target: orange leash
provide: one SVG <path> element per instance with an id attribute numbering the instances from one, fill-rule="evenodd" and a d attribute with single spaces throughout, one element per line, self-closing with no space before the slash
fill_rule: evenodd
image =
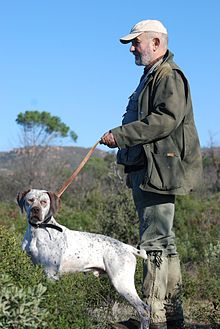
<path id="1" fill-rule="evenodd" d="M 95 144 L 89 151 L 85 157 L 69 178 L 56 193 L 56 195 L 60 198 L 61 196 L 67 188 L 72 182 L 76 177 L 81 170 L 87 162 L 95 150 L 95 149 L 100 142 L 100 140 L 95 143 Z"/>

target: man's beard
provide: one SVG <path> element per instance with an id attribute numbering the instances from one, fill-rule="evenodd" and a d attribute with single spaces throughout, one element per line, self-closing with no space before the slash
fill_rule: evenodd
<path id="1" fill-rule="evenodd" d="M 139 66 L 148 66 L 153 60 L 153 59 L 152 55 L 148 52 L 145 52 L 147 53 L 135 55 L 135 64 Z"/>

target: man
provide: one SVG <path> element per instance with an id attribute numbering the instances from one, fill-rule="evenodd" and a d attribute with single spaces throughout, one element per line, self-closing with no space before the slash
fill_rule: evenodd
<path id="1" fill-rule="evenodd" d="M 182 71 L 173 61 L 173 55 L 168 49 L 168 35 L 167 30 L 161 22 L 156 20 L 143 20 L 132 27 L 130 33 L 119 40 L 124 44 L 131 43 L 130 51 L 135 57 L 135 64 L 144 66 L 144 72 L 137 88 L 130 98 L 121 126 L 112 129 L 103 135 L 101 142 L 111 148 L 118 147 L 117 159 L 118 163 L 124 165 L 128 186 L 132 188 L 133 197 L 140 221 L 140 248 L 147 250 L 148 258 L 144 266 L 143 292 L 145 301 L 151 306 L 151 329 L 183 328 L 183 314 L 181 302 L 181 275 L 179 258 L 175 243 L 175 235 L 173 231 L 173 224 L 175 205 L 175 196 L 187 194 L 194 189 L 201 179 L 202 165 L 199 141 L 194 122 L 190 91 L 188 82 Z"/>

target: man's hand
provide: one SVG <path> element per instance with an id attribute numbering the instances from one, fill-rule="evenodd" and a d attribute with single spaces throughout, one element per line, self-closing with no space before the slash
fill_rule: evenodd
<path id="1" fill-rule="evenodd" d="M 116 140 L 115 139 L 112 133 L 111 132 L 110 130 L 109 132 L 107 132 L 101 137 L 100 144 L 103 144 L 109 147 L 110 148 L 116 148 L 117 146 Z"/>

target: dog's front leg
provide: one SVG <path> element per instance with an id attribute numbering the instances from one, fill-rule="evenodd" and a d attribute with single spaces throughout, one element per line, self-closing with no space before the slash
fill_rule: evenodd
<path id="1" fill-rule="evenodd" d="M 44 271 L 46 275 L 48 278 L 49 279 L 53 281 L 58 281 L 59 279 L 59 275 L 55 270 L 46 268 Z"/>
<path id="2" fill-rule="evenodd" d="M 24 251 L 29 255 L 27 256 L 31 256 L 30 246 L 31 238 L 31 237 L 29 229 L 27 229 L 24 236 L 21 247 L 22 247 L 22 250 Z"/>
<path id="3" fill-rule="evenodd" d="M 142 318 L 141 321 L 140 329 L 149 329 L 150 327 L 150 321 L 149 317 L 144 317 L 146 318 Z"/>

